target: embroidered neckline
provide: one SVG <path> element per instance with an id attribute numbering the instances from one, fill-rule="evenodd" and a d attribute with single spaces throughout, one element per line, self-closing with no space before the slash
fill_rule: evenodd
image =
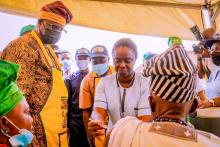
<path id="1" fill-rule="evenodd" d="M 173 122 L 177 123 L 181 125 L 191 127 L 187 124 L 188 123 L 184 121 L 179 119 L 170 118 L 164 117 L 159 118 L 155 119 L 155 122 Z"/>

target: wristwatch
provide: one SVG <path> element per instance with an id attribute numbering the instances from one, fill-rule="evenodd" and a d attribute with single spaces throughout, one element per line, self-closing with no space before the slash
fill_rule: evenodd
<path id="1" fill-rule="evenodd" d="M 214 100 L 208 100 L 208 103 L 209 101 L 212 105 L 213 108 L 215 106 L 215 104 Z"/>

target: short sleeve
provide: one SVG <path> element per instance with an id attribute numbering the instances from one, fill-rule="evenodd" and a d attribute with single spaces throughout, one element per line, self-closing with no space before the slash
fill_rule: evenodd
<path id="1" fill-rule="evenodd" d="M 107 100 L 105 92 L 105 86 L 103 85 L 108 85 L 104 79 L 105 78 L 103 78 L 98 85 L 96 89 L 95 97 L 94 102 L 94 108 L 97 107 L 103 108 L 103 109 L 107 110 Z"/>
<path id="2" fill-rule="evenodd" d="M 89 75 L 87 75 L 82 81 L 80 88 L 79 101 L 79 107 L 82 109 L 87 109 L 92 107 L 92 95 L 90 89 L 89 82 L 90 84 L 89 79 Z"/>
<path id="3" fill-rule="evenodd" d="M 201 91 L 206 89 L 206 81 L 204 79 L 200 79 L 197 75 L 196 91 L 197 93 Z"/>
<path id="4" fill-rule="evenodd" d="M 151 111 L 150 109 L 148 97 L 150 96 L 150 79 L 148 78 L 142 77 L 141 84 L 141 97 L 138 104 L 138 116 L 149 115 L 151 115 Z"/>

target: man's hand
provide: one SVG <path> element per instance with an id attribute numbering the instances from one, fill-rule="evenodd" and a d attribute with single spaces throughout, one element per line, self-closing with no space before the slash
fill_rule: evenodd
<path id="1" fill-rule="evenodd" d="M 204 45 L 202 43 L 198 45 L 201 49 L 201 52 L 200 53 L 196 53 L 197 57 L 206 58 L 210 58 L 210 53 L 209 49 L 206 49 Z"/>
<path id="2" fill-rule="evenodd" d="M 210 58 L 210 51 L 203 46 L 201 47 L 202 49 L 202 53 L 201 54 L 203 58 Z"/>
<path id="3" fill-rule="evenodd" d="M 94 137 L 94 138 L 105 134 L 105 129 L 107 129 L 107 127 L 104 122 L 97 120 L 90 120 L 88 123 L 88 129 L 89 135 Z"/>

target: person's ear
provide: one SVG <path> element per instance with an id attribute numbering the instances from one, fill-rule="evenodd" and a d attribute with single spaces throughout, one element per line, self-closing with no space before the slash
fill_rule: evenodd
<path id="1" fill-rule="evenodd" d="M 153 98 L 154 97 L 150 96 L 148 98 L 150 106 L 152 113 L 155 112 L 155 104 L 153 100 Z"/>
<path id="2" fill-rule="evenodd" d="M 44 30 L 43 21 L 42 20 L 38 21 L 38 22 L 35 28 L 37 32 L 41 35 L 44 35 L 41 33 L 45 31 Z"/>
<path id="3" fill-rule="evenodd" d="M 193 113 L 198 107 L 198 100 L 196 99 L 194 99 L 190 110 L 189 113 Z"/>
<path id="4" fill-rule="evenodd" d="M 43 22 L 41 19 L 40 21 L 38 21 L 37 26 L 39 29 L 42 25 L 42 21 Z"/>
<path id="5" fill-rule="evenodd" d="M 1 117 L 0 120 L 0 132 L 4 135 L 8 137 L 10 137 L 11 131 L 9 125 L 10 127 L 10 122 L 8 120 L 3 117 Z"/>

